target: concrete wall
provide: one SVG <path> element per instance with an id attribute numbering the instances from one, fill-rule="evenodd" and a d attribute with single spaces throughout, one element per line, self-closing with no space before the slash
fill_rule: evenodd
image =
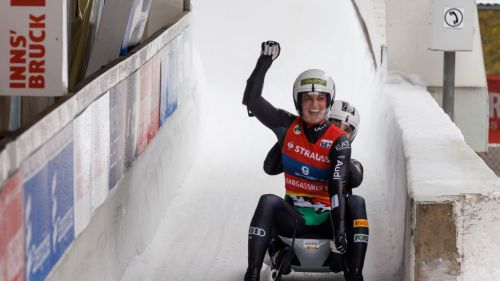
<path id="1" fill-rule="evenodd" d="M 22 276 L 27 280 L 118 280 L 132 256 L 142 251 L 154 234 L 160 218 L 188 170 L 196 149 L 198 114 L 198 98 L 196 86 L 197 73 L 192 55 L 191 20 L 190 14 L 186 14 L 182 19 L 132 55 L 100 71 L 90 82 L 31 127 L 19 135 L 0 152 L 0 220 L 2 227 L 0 234 L 0 279 L 11 281 Z"/>
<path id="2" fill-rule="evenodd" d="M 431 89 L 437 100 L 441 100 L 443 64 L 443 52 L 429 51 L 430 41 L 430 14 L 431 0 L 421 1 L 410 1 L 388 0 L 385 2 L 386 8 L 386 26 L 388 61 L 387 68 L 391 71 L 400 73 L 412 77 Z M 488 117 L 488 100 L 478 18 L 476 9 L 474 13 L 474 29 L 473 52 L 457 52 L 456 59 L 456 82 L 457 90 L 455 96 L 455 122 L 462 131 L 468 144 L 476 151 L 486 151 L 487 147 Z"/>

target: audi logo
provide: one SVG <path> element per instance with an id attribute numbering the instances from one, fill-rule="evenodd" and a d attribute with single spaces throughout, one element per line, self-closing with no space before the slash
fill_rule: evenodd
<path id="1" fill-rule="evenodd" d="M 249 235 L 254 235 L 262 237 L 264 237 L 266 234 L 265 230 L 260 228 L 254 227 L 250 227 L 249 230 Z"/>

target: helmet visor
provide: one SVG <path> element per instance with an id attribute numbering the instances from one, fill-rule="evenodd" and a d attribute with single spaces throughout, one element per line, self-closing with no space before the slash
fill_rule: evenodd
<path id="1" fill-rule="evenodd" d="M 315 97 L 327 99 L 329 94 L 325 92 L 312 91 L 309 91 L 305 92 L 301 92 L 298 94 L 302 96 L 302 98 L 308 97 L 313 98 Z"/>

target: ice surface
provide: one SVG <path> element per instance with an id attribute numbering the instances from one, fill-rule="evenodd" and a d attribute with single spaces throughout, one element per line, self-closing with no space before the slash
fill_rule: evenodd
<path id="1" fill-rule="evenodd" d="M 262 170 L 262 164 L 267 151 L 276 141 L 273 133 L 253 118 L 249 118 L 241 101 L 247 79 L 254 67 L 260 51 L 260 42 L 268 40 L 278 41 L 282 48 L 280 56 L 273 64 L 266 78 L 263 95 L 275 106 L 293 112 L 292 85 L 297 75 L 305 69 L 320 68 L 331 74 L 337 86 L 337 99 L 348 100 L 358 108 L 361 114 L 361 128 L 353 147 L 353 157 L 360 160 L 365 167 L 365 181 L 356 192 L 366 198 L 371 230 L 370 242 L 364 270 L 366 280 L 396 280 L 401 273 L 403 229 L 393 223 L 398 220 L 402 226 L 404 213 L 390 214 L 405 204 L 397 200 L 406 194 L 387 188 L 389 181 L 394 185 L 397 180 L 384 177 L 393 166 L 385 167 L 383 153 L 377 143 L 385 138 L 378 128 L 384 128 L 389 135 L 392 131 L 383 124 L 376 125 L 386 116 L 374 117 L 384 100 L 379 97 L 379 75 L 375 72 L 365 39 L 351 1 L 264 1 L 219 0 L 215 1 L 194 1 L 193 6 L 196 49 L 199 53 L 204 67 L 207 84 L 203 113 L 204 129 L 200 140 L 201 152 L 190 174 L 172 202 L 154 239 L 144 253 L 132 260 L 121 281 L 136 280 L 242 280 L 246 267 L 248 226 L 259 197 L 266 193 L 283 194 L 283 176 L 268 177 Z M 323 275 L 307 276 L 307 280 L 326 280 L 332 277 Z M 305 274 L 298 274 L 287 280 L 297 280 Z"/>

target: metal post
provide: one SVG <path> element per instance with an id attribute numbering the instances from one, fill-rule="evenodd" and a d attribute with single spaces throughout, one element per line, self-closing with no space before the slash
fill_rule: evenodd
<path id="1" fill-rule="evenodd" d="M 455 51 L 444 51 L 444 61 L 443 84 L 443 90 L 442 103 L 444 111 L 448 114 L 451 120 L 454 121 L 454 100 L 455 78 Z"/>
<path id="2" fill-rule="evenodd" d="M 191 1 L 189 0 L 184 0 L 184 3 L 183 10 L 187 12 L 187 11 L 191 11 Z"/>
<path id="3" fill-rule="evenodd" d="M 12 96 L 11 98 L 11 102 L 9 116 L 9 121 L 8 130 L 10 131 L 14 131 L 18 129 L 20 127 L 21 123 L 21 97 L 19 96 Z"/>

